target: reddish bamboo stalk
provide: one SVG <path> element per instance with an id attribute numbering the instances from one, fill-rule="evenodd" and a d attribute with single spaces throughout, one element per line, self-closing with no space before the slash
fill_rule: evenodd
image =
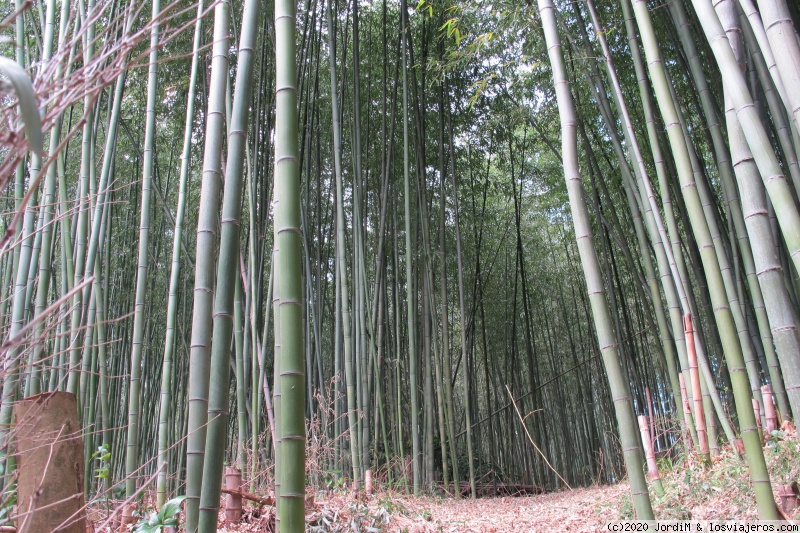
<path id="1" fill-rule="evenodd" d="M 693 401 L 694 405 L 694 419 L 698 440 L 699 454 L 706 455 L 709 453 L 709 448 L 706 425 L 702 400 L 702 396 L 695 344 L 694 341 L 694 333 L 691 314 L 684 315 L 684 326 L 689 362 Z"/>
<path id="2" fill-rule="evenodd" d="M 373 493 L 373 478 L 371 469 L 367 469 L 365 473 L 365 491 L 367 496 L 371 496 Z"/>
<path id="3" fill-rule="evenodd" d="M 686 447 L 687 451 L 693 451 L 694 449 L 693 443 L 691 438 L 689 421 L 690 421 L 691 410 L 689 404 L 687 389 L 683 374 L 678 373 L 681 392 L 684 417 L 686 429 L 684 432 L 684 439 L 686 443 Z"/>
<path id="4" fill-rule="evenodd" d="M 646 387 L 645 391 L 648 405 L 649 423 L 649 433 L 651 442 L 655 448 L 656 437 L 655 439 L 655 412 L 654 414 L 652 399 L 649 387 Z"/>
<path id="5" fill-rule="evenodd" d="M 649 477 L 651 482 L 655 481 L 660 479 L 658 468 L 655 458 L 653 444 L 650 438 L 650 426 L 648 422 L 648 417 L 644 415 L 640 415 L 638 418 L 639 428 L 641 433 L 642 441 L 646 459 Z"/>
<path id="6" fill-rule="evenodd" d="M 240 493 L 242 486 L 242 475 L 239 469 L 231 467 L 226 467 L 225 472 L 225 481 L 226 489 L 230 490 L 226 499 L 225 512 L 226 524 L 230 525 L 238 523 L 241 519 L 242 515 L 242 497 Z"/>
<path id="7" fill-rule="evenodd" d="M 752 404 L 758 429 L 761 430 L 762 428 L 762 424 L 760 414 L 760 405 L 759 401 L 755 398 L 752 398 Z"/>
<path id="8" fill-rule="evenodd" d="M 771 387 L 770 385 L 763 385 L 761 388 L 765 414 L 766 432 L 768 436 L 771 436 L 772 432 L 778 429 L 778 423 L 776 410 L 773 401 L 774 399 Z"/>

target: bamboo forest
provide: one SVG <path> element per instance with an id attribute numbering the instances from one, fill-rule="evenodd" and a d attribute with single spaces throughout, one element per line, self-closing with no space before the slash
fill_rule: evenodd
<path id="1" fill-rule="evenodd" d="M 0 13 L 0 531 L 20 533 L 282 531 L 594 531 L 624 520 L 800 520 L 800 443 L 794 419 L 800 407 L 800 2 L 786 0 L 4 0 Z"/>

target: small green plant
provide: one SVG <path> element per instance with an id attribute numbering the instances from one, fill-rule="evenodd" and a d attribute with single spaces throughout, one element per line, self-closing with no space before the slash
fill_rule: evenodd
<path id="1" fill-rule="evenodd" d="M 772 449 L 775 453 L 779 453 L 781 450 L 781 443 L 785 440 L 786 434 L 783 430 L 773 430 L 767 437 L 767 447 Z"/>
<path id="2" fill-rule="evenodd" d="M 13 509 L 17 502 L 17 486 L 15 481 L 8 488 L 7 490 L 2 493 L 2 497 L 0 500 L 0 524 L 6 524 L 10 522 Z"/>
<path id="3" fill-rule="evenodd" d="M 92 454 L 91 458 L 93 461 L 97 461 L 98 466 L 95 470 L 95 478 L 100 479 L 108 479 L 110 475 L 110 462 L 111 454 L 108 448 L 108 444 L 103 444 Z"/>
<path id="4" fill-rule="evenodd" d="M 619 518 L 623 520 L 630 520 L 634 519 L 634 512 L 631 498 L 629 493 L 625 493 L 620 500 L 618 508 L 619 514 Z"/>
<path id="5" fill-rule="evenodd" d="M 341 470 L 336 469 L 332 470 L 327 470 L 324 475 L 324 479 L 325 487 L 329 490 L 333 491 L 341 488 L 346 485 L 346 480 L 341 474 Z"/>
<path id="6" fill-rule="evenodd" d="M 159 511 L 153 511 L 148 518 L 141 520 L 134 529 L 134 533 L 161 533 L 167 527 L 177 527 L 179 520 L 178 514 L 182 503 L 186 496 L 179 496 L 166 502 Z"/>
<path id="7" fill-rule="evenodd" d="M 385 510 L 389 514 L 406 514 L 407 512 L 406 508 L 402 504 L 399 500 L 392 498 L 387 496 L 379 500 L 378 503 L 379 507 Z"/>

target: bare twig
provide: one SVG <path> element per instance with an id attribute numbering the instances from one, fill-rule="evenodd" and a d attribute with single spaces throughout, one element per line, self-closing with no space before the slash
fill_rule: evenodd
<path id="1" fill-rule="evenodd" d="M 526 434 L 529 440 L 538 453 L 539 453 L 547 465 L 570 490 L 574 490 L 567 482 L 554 468 L 532 438 L 524 422 L 524 420 L 508 385 L 505 385 L 512 403 L 519 417 Z"/>

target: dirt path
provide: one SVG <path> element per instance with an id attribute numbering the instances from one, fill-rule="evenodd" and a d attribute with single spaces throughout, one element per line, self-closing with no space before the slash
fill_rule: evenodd
<path id="1" fill-rule="evenodd" d="M 462 532 L 466 533 L 521 532 L 571 532 L 596 531 L 606 521 L 619 519 L 618 503 L 621 496 L 627 489 L 627 485 L 590 488 L 534 496 L 518 497 L 489 498 L 474 500 L 444 500 L 405 498 L 401 500 L 406 511 L 391 515 L 383 531 L 408 532 Z"/>
<path id="2" fill-rule="evenodd" d="M 607 521 L 620 519 L 619 501 L 628 489 L 626 484 L 529 496 L 453 500 L 448 498 L 408 496 L 396 493 L 382 493 L 365 500 L 357 500 L 345 495 L 318 498 L 307 514 L 307 532 L 363 532 L 426 533 L 430 532 L 457 533 L 578 532 L 596 531 Z M 225 527 L 221 516 L 220 533 L 250 533 L 272 531 L 274 526 L 274 509 L 270 508 L 263 516 L 246 516 L 241 524 Z"/>

